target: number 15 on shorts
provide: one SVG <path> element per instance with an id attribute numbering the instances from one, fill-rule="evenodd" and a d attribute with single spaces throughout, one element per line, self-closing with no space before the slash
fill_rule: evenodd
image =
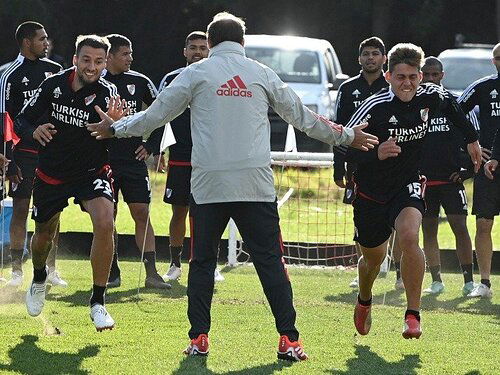
<path id="1" fill-rule="evenodd" d="M 419 182 L 414 182 L 407 185 L 411 199 L 412 198 L 423 199 L 423 193 L 422 184 Z"/>

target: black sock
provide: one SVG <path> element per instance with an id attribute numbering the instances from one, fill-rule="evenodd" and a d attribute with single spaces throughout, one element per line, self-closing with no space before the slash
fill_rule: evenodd
<path id="1" fill-rule="evenodd" d="M 183 250 L 183 246 L 182 245 L 180 246 L 170 246 L 171 261 L 171 265 L 174 265 L 180 268 L 181 266 L 181 255 Z"/>
<path id="2" fill-rule="evenodd" d="M 410 309 L 406 310 L 405 315 L 405 320 L 407 316 L 410 315 L 410 314 L 415 316 L 418 321 L 420 321 L 420 316 L 419 311 L 413 310 L 408 310 Z"/>
<path id="3" fill-rule="evenodd" d="M 363 306 L 370 306 L 372 303 L 372 298 L 368 299 L 370 300 L 365 301 L 361 300 L 359 294 L 358 295 L 358 303 Z"/>
<path id="4" fill-rule="evenodd" d="M 143 261 L 145 266 L 146 271 L 146 275 L 147 277 L 152 275 L 157 274 L 157 272 L 155 262 L 156 255 L 155 251 L 151 252 L 145 252 Z"/>
<path id="5" fill-rule="evenodd" d="M 396 272 L 396 279 L 401 279 L 401 263 L 399 262 L 394 262 L 394 264 Z"/>
<path id="6" fill-rule="evenodd" d="M 491 284 L 489 279 L 481 279 L 481 284 L 482 284 L 488 287 L 489 288 L 491 288 Z"/>
<path id="7" fill-rule="evenodd" d="M 473 264 L 464 264 L 466 265 L 461 265 L 461 267 L 464 279 L 464 283 L 472 282 L 473 280 Z"/>
<path id="8" fill-rule="evenodd" d="M 46 265 L 42 269 L 38 269 L 34 268 L 34 272 L 33 281 L 36 283 L 44 283 L 46 279 L 47 275 Z"/>
<path id="9" fill-rule="evenodd" d="M 442 282 L 441 276 L 440 273 L 440 265 L 436 265 L 438 266 L 433 266 L 429 267 L 430 272 L 432 277 L 432 281 L 435 282 L 435 281 Z"/>
<path id="10" fill-rule="evenodd" d="M 99 286 L 94 284 L 93 286 L 92 295 L 90 301 L 90 305 L 91 307 L 96 304 L 99 304 L 104 305 L 105 301 L 105 293 L 106 287 L 102 286 Z"/>
<path id="11" fill-rule="evenodd" d="M 12 271 L 18 271 L 22 272 L 22 264 L 24 249 L 10 249 L 10 252 L 12 264 Z"/>

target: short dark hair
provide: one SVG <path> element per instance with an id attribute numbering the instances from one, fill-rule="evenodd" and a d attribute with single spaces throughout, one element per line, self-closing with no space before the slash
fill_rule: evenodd
<path id="1" fill-rule="evenodd" d="M 22 45 L 22 43 L 24 39 L 32 39 L 36 36 L 36 32 L 41 29 L 45 29 L 43 25 L 37 22 L 32 21 L 28 21 L 21 23 L 17 28 L 15 34 L 15 38 L 20 48 Z"/>
<path id="2" fill-rule="evenodd" d="M 102 37 L 94 34 L 90 34 L 88 35 L 79 35 L 76 40 L 75 47 L 76 45 L 76 50 L 75 54 L 78 55 L 83 46 L 87 46 L 98 49 L 104 49 L 105 53 L 107 54 L 110 47 L 110 44 L 106 37 Z"/>
<path id="3" fill-rule="evenodd" d="M 132 42 L 126 37 L 122 35 L 118 34 L 110 34 L 106 36 L 106 38 L 110 45 L 109 53 L 116 53 L 119 49 L 121 47 L 126 47 L 131 48 L 132 46 Z"/>
<path id="4" fill-rule="evenodd" d="M 421 69 L 423 59 L 425 55 L 421 47 L 415 45 L 411 43 L 400 43 L 392 47 L 388 54 L 388 68 L 389 72 L 393 71 L 395 66 L 402 63 L 415 67 L 419 70 Z"/>
<path id="5" fill-rule="evenodd" d="M 185 42 L 185 46 L 186 48 L 190 41 L 197 40 L 207 40 L 207 36 L 205 32 L 201 31 L 193 31 L 186 37 Z"/>
<path id="6" fill-rule="evenodd" d="M 442 73 L 443 69 L 443 65 L 441 61 L 437 57 L 433 56 L 428 56 L 430 57 L 425 58 L 423 67 L 424 66 L 436 66 Z"/>
<path id="7" fill-rule="evenodd" d="M 373 36 L 362 41 L 359 46 L 359 56 L 361 56 L 363 49 L 367 47 L 371 47 L 379 49 L 382 54 L 382 55 L 386 55 L 386 48 L 384 43 L 380 38 Z"/>
<path id="8" fill-rule="evenodd" d="M 227 41 L 231 41 L 239 43 L 243 43 L 246 28 L 245 23 L 242 19 L 227 12 L 222 12 L 215 15 L 212 21 L 207 28 L 207 35 L 209 43 L 213 47 L 222 42 Z"/>

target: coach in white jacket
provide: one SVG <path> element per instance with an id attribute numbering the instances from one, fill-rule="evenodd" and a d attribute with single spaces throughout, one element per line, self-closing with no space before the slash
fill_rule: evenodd
<path id="1" fill-rule="evenodd" d="M 188 315 L 191 325 L 189 333 L 191 341 L 185 353 L 192 355 L 206 355 L 208 351 L 208 333 L 210 329 L 210 312 L 214 283 L 213 275 L 216 265 L 218 243 L 230 217 L 234 219 L 247 246 L 275 318 L 276 327 L 280 335 L 278 357 L 291 360 L 302 360 L 308 358 L 298 340 L 299 334 L 295 326 L 296 314 L 293 306 L 291 285 L 283 262 L 278 212 L 270 156 L 270 125 L 267 114 L 269 105 L 287 122 L 312 137 L 333 145 L 347 145 L 366 150 L 378 143 L 376 138 L 362 131 L 363 126 L 352 129 L 344 128 L 321 117 L 303 106 L 297 95 L 269 68 L 246 57 L 243 46 L 245 26 L 242 20 L 228 13 L 219 13 L 207 28 L 209 52 L 208 58 L 189 66 L 163 90 L 147 110 L 117 121 L 110 127 L 113 121 L 101 111 L 102 123 L 88 125 L 89 130 L 99 139 L 113 136 L 118 137 L 147 136 L 155 129 L 172 120 L 190 106 L 191 110 L 191 129 L 193 142 L 190 215 L 191 227 L 191 255 L 188 282 Z"/>

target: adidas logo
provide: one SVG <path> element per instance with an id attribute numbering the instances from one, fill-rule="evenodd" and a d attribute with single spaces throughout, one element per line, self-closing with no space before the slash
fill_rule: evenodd
<path id="1" fill-rule="evenodd" d="M 361 93 L 357 88 L 356 90 L 352 92 L 352 95 L 356 97 L 357 99 Z"/>
<path id="2" fill-rule="evenodd" d="M 62 93 L 59 87 L 56 87 L 53 91 L 54 98 L 59 98 L 59 97 Z"/>
<path id="3" fill-rule="evenodd" d="M 21 82 L 26 85 L 28 85 L 29 81 L 30 80 L 26 77 L 23 77 L 22 81 Z"/>
<path id="4" fill-rule="evenodd" d="M 496 99 L 498 95 L 498 91 L 495 89 L 491 91 L 490 94 L 490 95 L 492 99 Z"/>
<path id="5" fill-rule="evenodd" d="M 216 92 L 218 96 L 231 96 L 248 97 L 252 97 L 252 91 L 248 90 L 241 78 L 237 75 L 220 86 L 220 87 Z"/>
<path id="6" fill-rule="evenodd" d="M 398 123 L 398 121 L 395 117 L 394 115 L 389 119 L 389 123 L 396 124 Z"/>

